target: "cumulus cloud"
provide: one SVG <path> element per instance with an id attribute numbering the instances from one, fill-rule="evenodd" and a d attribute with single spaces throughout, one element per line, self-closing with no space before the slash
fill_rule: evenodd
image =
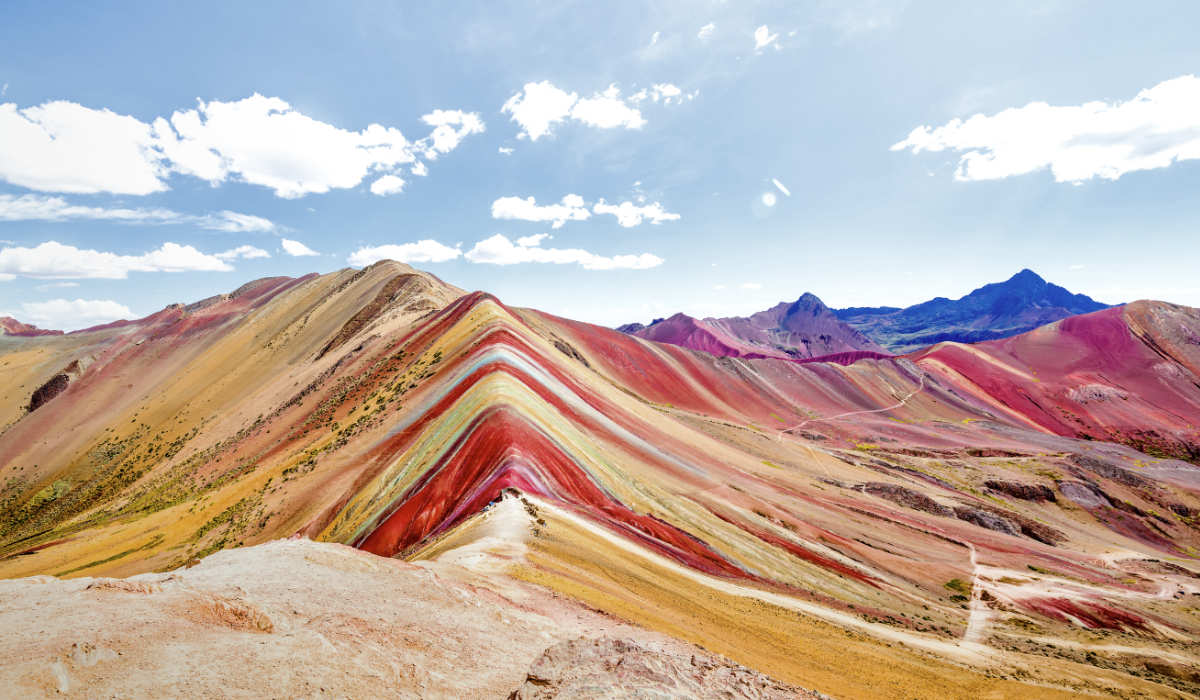
<path id="1" fill-rule="evenodd" d="M 591 208 L 594 214 L 611 214 L 617 218 L 617 223 L 623 227 L 631 227 L 639 225 L 644 221 L 648 221 L 653 224 L 660 224 L 666 221 L 675 221 L 681 218 L 679 214 L 667 212 L 658 201 L 645 205 L 637 205 L 630 201 L 624 201 L 617 205 L 609 204 L 602 198 Z"/>
<path id="2" fill-rule="evenodd" d="M 578 97 L 576 93 L 563 91 L 548 81 L 542 81 L 538 83 L 526 83 L 522 89 L 507 100 L 500 110 L 511 115 L 510 119 L 520 125 L 522 131 L 519 137 L 526 137 L 534 141 L 550 133 L 552 127 L 567 118 Z"/>
<path id="3" fill-rule="evenodd" d="M 453 248 L 431 239 L 425 239 L 419 241 L 370 247 L 362 247 L 352 253 L 347 259 L 349 264 L 356 267 L 362 267 L 387 259 L 408 263 L 431 263 L 444 262 L 458 258 L 463 253 L 457 248 Z"/>
<path id="4" fill-rule="evenodd" d="M 705 40 L 712 36 L 715 31 L 716 25 L 712 22 L 709 23 L 701 27 L 697 35 L 698 39 Z"/>
<path id="5" fill-rule="evenodd" d="M 538 222 L 551 222 L 552 228 L 557 229 L 569 220 L 585 220 L 591 217 L 583 198 L 575 194 L 568 194 L 561 199 L 560 203 L 541 206 L 537 205 L 534 197 L 521 198 L 512 196 L 497 198 L 492 205 L 492 216 L 496 219 L 519 220 Z"/>
<path id="6" fill-rule="evenodd" d="M 618 87 L 613 85 L 588 97 L 581 97 L 575 93 L 562 90 L 548 81 L 527 83 L 502 106 L 502 111 L 510 115 L 510 119 L 521 127 L 518 138 L 534 141 L 553 132 L 556 125 L 571 120 L 597 128 L 610 129 L 614 128 L 639 129 L 647 123 L 636 104 L 648 98 L 664 104 L 671 104 L 693 99 L 698 93 L 685 94 L 675 85 L 668 83 L 655 84 L 651 89 L 644 89 L 624 99 Z"/>
<path id="7" fill-rule="evenodd" d="M 930 152 L 953 151 L 960 152 L 955 179 L 966 181 L 999 179 L 1049 169 L 1057 182 L 1080 183 L 1097 177 L 1113 181 L 1130 172 L 1164 168 L 1178 161 L 1200 159 L 1200 78 L 1186 75 L 1159 83 L 1124 102 L 1109 103 L 1096 101 L 1074 106 L 1053 106 L 1041 101 L 989 115 L 977 114 L 965 120 L 955 119 L 939 127 L 918 126 L 903 140 L 891 146 L 892 151 Z"/>
<path id="8" fill-rule="evenodd" d="M 80 248 L 50 240 L 34 247 L 0 247 L 0 274 L 45 279 L 125 279 L 129 272 L 228 271 L 234 269 L 218 256 L 205 254 L 191 246 L 167 242 L 157 249 L 140 255 L 125 255 Z"/>
<path id="9" fill-rule="evenodd" d="M 289 239 L 283 238 L 280 242 L 284 252 L 291 256 L 316 256 L 320 254 L 313 250 L 301 242 Z"/>
<path id="10" fill-rule="evenodd" d="M 433 132 L 417 141 L 410 141 L 396 128 L 373 124 L 354 132 L 306 116 L 281 99 L 256 94 L 238 101 L 198 101 L 197 107 L 145 122 L 133 117 L 60 100 L 20 110 L 12 103 L 0 104 L 0 179 L 27 188 L 46 192 L 107 193 L 142 195 L 167 189 L 167 179 L 174 173 L 198 177 L 215 185 L 231 179 L 266 187 L 286 198 L 356 186 L 373 173 L 389 173 L 421 156 L 430 160 L 457 147 L 466 136 L 485 130 L 479 115 L 455 110 L 436 110 L 421 119 Z"/>
<path id="11" fill-rule="evenodd" d="M 763 24 L 754 31 L 755 50 L 760 50 L 773 43 L 777 40 L 779 35 L 770 33 L 767 25 Z"/>
<path id="12" fill-rule="evenodd" d="M 401 177 L 388 174 L 377 179 L 370 185 L 370 190 L 374 195 L 385 196 L 401 193 L 406 182 Z"/>
<path id="13" fill-rule="evenodd" d="M 54 101 L 20 110 L 12 103 L 0 104 L 0 178 L 12 184 L 35 190 L 80 193 L 111 192 L 121 194 L 142 195 L 167 189 L 161 178 L 167 173 L 156 148 L 151 126 L 131 116 L 119 115 L 107 109 L 95 110 L 68 101 Z"/>
<path id="14" fill-rule="evenodd" d="M 646 122 L 638 109 L 631 107 L 621 98 L 619 89 L 613 84 L 606 90 L 589 98 L 581 99 L 575 103 L 570 112 L 571 118 L 593 127 L 609 129 L 619 127 L 630 129 L 640 129 Z"/>
<path id="15" fill-rule="evenodd" d="M 447 153 L 455 149 L 466 136 L 485 132 L 485 126 L 478 114 L 464 112 L 460 110 L 447 110 L 437 109 L 421 118 L 425 123 L 435 128 L 424 142 L 425 146 L 424 155 L 431 160 L 436 159 L 437 155 Z"/>
<path id="16" fill-rule="evenodd" d="M 515 149 L 509 147 L 500 146 L 498 149 L 498 153 L 505 155 L 511 155 Z"/>
<path id="17" fill-rule="evenodd" d="M 270 253 L 265 250 L 249 245 L 244 245 L 219 253 L 217 253 L 213 256 L 223 260 L 232 260 L 240 258 L 248 259 L 263 258 L 271 258 Z"/>
<path id="18" fill-rule="evenodd" d="M 22 303 L 21 320 L 43 328 L 58 329 L 70 331 L 113 322 L 119 320 L 135 318 L 134 312 L 126 306 L 112 300 L 60 299 Z"/>
<path id="19" fill-rule="evenodd" d="M 543 238 L 539 236 L 522 237 L 515 243 L 500 233 L 475 244 L 465 256 L 470 262 L 503 265 L 526 263 L 577 264 L 588 270 L 632 269 L 647 269 L 663 264 L 663 259 L 648 253 L 629 255 L 603 256 L 581 249 L 541 248 L 540 244 Z"/>
<path id="20" fill-rule="evenodd" d="M 419 161 L 410 168 L 410 172 L 415 176 L 423 177 L 428 175 L 428 171 L 427 167 L 424 162 Z"/>
<path id="21" fill-rule="evenodd" d="M 270 232 L 277 228 L 274 223 L 265 218 L 226 210 L 204 215 L 191 215 L 164 208 L 97 207 L 72 204 L 60 197 L 29 194 L 19 195 L 0 194 L 0 221 L 23 221 L 32 220 L 58 222 L 73 220 L 108 220 L 126 223 L 149 224 L 192 224 L 205 229 L 227 232 Z"/>

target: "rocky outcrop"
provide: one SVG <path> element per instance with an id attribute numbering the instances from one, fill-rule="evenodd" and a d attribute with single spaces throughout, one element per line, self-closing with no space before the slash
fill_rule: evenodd
<path id="1" fill-rule="evenodd" d="M 1052 502 L 1056 501 L 1056 497 L 1052 489 L 1044 485 L 1000 480 L 987 480 L 984 485 L 989 489 L 1021 500 L 1041 502 L 1048 501 Z"/>
<path id="2" fill-rule="evenodd" d="M 867 493 L 906 507 L 944 517 L 954 517 L 954 510 L 917 491 L 893 484 L 877 482 L 870 482 L 862 485 L 861 490 Z"/>
<path id="3" fill-rule="evenodd" d="M 603 698 L 626 697 L 653 698 L 747 698 L 752 699 L 823 698 L 827 696 L 780 683 L 762 674 L 725 659 L 702 653 L 694 653 L 689 656 L 650 649 L 628 640 L 608 638 L 594 639 L 580 638 L 559 643 L 547 649 L 532 665 L 523 684 L 509 695 L 510 700 L 550 700 L 556 698 Z"/>

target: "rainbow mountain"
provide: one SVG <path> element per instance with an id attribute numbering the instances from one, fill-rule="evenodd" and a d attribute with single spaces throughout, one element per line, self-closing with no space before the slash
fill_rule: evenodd
<path id="1" fill-rule="evenodd" d="M 253 281 L 234 292 L 139 319 L 62 335 L 0 338 L 0 577 L 131 577 L 186 570 L 216 553 L 292 537 L 345 545 L 372 555 L 483 572 L 476 588 L 505 596 L 509 583 L 532 587 L 731 660 L 781 682 L 841 697 L 1048 697 L 1111 692 L 1170 697 L 1200 691 L 1196 659 L 1200 615 L 1200 311 L 1161 302 L 1138 302 L 1056 321 L 1019 336 L 971 345 L 944 342 L 903 355 L 799 363 L 789 359 L 717 356 L 501 303 L 484 292 L 469 293 L 400 263 L 385 261 L 361 270 Z"/>

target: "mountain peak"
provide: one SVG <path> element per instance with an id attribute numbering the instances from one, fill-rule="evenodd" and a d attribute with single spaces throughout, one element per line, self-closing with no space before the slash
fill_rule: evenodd
<path id="1" fill-rule="evenodd" d="M 1028 268 L 1024 268 L 1009 279 L 1007 283 L 1019 283 L 1025 285 L 1036 284 L 1043 285 L 1047 282 L 1040 276 Z"/>

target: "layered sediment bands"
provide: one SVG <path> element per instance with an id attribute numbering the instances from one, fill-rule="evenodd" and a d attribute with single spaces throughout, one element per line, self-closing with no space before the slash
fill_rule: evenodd
<path id="1" fill-rule="evenodd" d="M 1178 678 L 1135 678 L 1108 657 L 1092 662 L 1076 649 L 1107 619 L 1111 645 L 1139 659 L 1192 653 L 1200 624 L 1193 612 L 1200 530 L 1200 468 L 1147 444 L 1188 444 L 1196 354 L 1194 313 L 1165 305 L 1130 305 L 991 344 L 939 346 L 905 357 L 854 356 L 851 363 L 722 357 L 642 339 L 467 293 L 401 264 L 382 263 L 364 270 L 259 282 L 191 307 L 172 307 L 146 319 L 63 336 L 0 339 L 0 574 L 123 575 L 178 567 L 222 549 L 302 534 L 390 557 L 442 560 L 486 572 L 497 591 L 515 576 L 718 652 L 788 683 L 847 696 L 973 696 L 1057 686 L 1085 691 L 1114 687 L 1153 694 L 1167 687 L 1196 690 Z M 75 358 L 92 358 L 60 397 L 26 413 L 32 392 Z M 952 664 L 983 666 L 1023 680 L 990 679 Z M 873 665 L 869 681 L 845 681 L 849 665 Z M 1025 645 L 1033 636 L 1051 648 L 1032 660 Z M 823 640 L 820 654 L 797 655 L 793 648 Z"/>

